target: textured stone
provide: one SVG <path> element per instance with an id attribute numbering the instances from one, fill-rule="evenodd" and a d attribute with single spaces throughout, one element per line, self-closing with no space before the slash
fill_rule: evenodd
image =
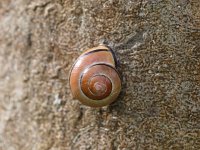
<path id="1" fill-rule="evenodd" d="M 81 1 L 63 0 L 0 0 L 0 6 L 0 124 L 0 150 L 37 150 L 116 149 L 130 150 L 135 149 L 175 149 L 196 150 L 200 149 L 200 28 L 200 0 L 94 0 L 85 0 Z M 102 40 L 106 41 L 115 51 L 120 63 L 119 67 L 123 80 L 123 89 L 118 101 L 107 107 L 99 109 L 90 108 L 82 105 L 77 101 L 73 99 L 70 92 L 68 78 L 72 63 L 80 54 L 83 50 L 97 45 Z"/>

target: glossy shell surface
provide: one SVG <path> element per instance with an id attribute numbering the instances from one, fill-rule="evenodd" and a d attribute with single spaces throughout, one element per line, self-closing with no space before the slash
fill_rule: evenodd
<path id="1" fill-rule="evenodd" d="M 84 104 L 93 107 L 100 107 L 108 105 L 114 101 L 118 96 L 121 90 L 121 81 L 118 73 L 116 69 L 116 60 L 112 50 L 108 47 L 103 45 L 99 45 L 101 46 L 95 47 L 86 51 L 81 55 L 79 57 L 77 60 L 74 64 L 71 71 L 70 78 L 70 85 L 73 97 L 77 99 L 83 103 Z"/>

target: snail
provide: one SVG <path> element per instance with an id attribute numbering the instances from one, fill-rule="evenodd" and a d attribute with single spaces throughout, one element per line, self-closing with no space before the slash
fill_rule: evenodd
<path id="1" fill-rule="evenodd" d="M 71 91 L 74 98 L 77 99 L 84 104 L 88 106 L 95 107 L 102 107 L 108 105 L 114 101 L 115 101 L 119 94 L 121 90 L 121 80 L 118 72 L 116 68 L 117 68 L 117 60 L 115 56 L 114 51 L 109 47 L 104 45 L 100 45 L 98 46 L 87 50 L 80 55 L 72 67 L 70 75 L 70 79 L 69 79 Z"/>

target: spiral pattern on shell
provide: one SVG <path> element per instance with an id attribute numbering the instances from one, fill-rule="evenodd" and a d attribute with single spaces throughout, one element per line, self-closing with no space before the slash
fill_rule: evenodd
<path id="1" fill-rule="evenodd" d="M 71 71 L 70 78 L 70 85 L 73 97 L 77 99 L 83 103 L 84 104 L 93 107 L 100 107 L 108 105 L 114 101 L 118 96 L 121 90 L 121 80 L 117 70 L 116 69 L 116 58 L 113 51 L 109 47 L 102 45 L 98 46 L 91 49 L 90 49 L 81 54 L 74 64 Z"/>

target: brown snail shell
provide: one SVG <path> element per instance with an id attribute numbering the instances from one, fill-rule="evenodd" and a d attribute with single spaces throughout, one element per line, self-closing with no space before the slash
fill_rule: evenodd
<path id="1" fill-rule="evenodd" d="M 108 47 L 104 45 L 99 45 L 101 46 L 98 46 L 88 50 L 81 54 L 74 64 L 71 71 L 70 78 L 70 84 L 71 90 L 73 97 L 77 99 L 83 103 L 84 104 L 93 107 L 100 107 L 108 105 L 114 101 L 118 96 L 121 90 L 121 80 L 119 75 L 116 69 L 116 59 L 114 53 L 111 48 Z"/>

